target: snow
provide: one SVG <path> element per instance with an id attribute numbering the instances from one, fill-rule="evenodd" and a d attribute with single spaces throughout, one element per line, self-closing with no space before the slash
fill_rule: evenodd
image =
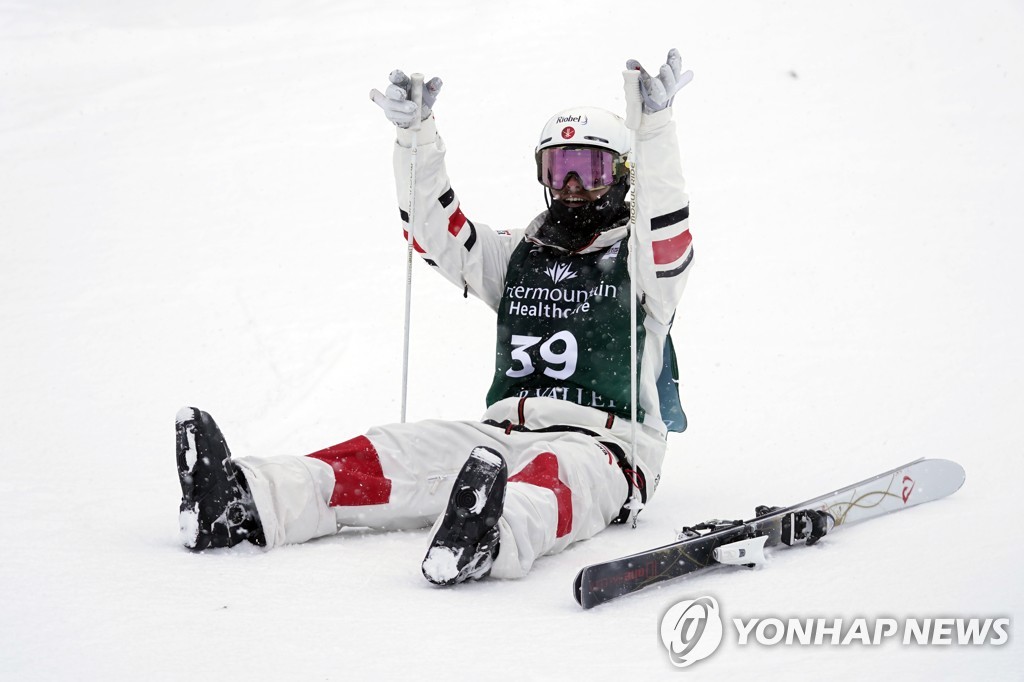
<path id="1" fill-rule="evenodd" d="M 431 547 L 427 553 L 422 565 L 422 572 L 432 581 L 439 584 L 453 580 L 459 574 L 458 561 L 465 550 L 445 547 Z"/>
<path id="2" fill-rule="evenodd" d="M 249 1 L 140 3 L 5 2 L 0 6 L 0 412 L 12 418 L 2 444 L 0 559 L 0 678 L 13 680 L 446 678 L 464 660 L 515 651 L 515 667 L 488 661 L 488 679 L 663 678 L 676 673 L 658 636 L 661 615 L 682 599 L 713 595 L 727 618 L 1012 617 L 1023 613 L 1020 531 L 1006 529 L 1024 472 L 1024 376 L 1019 192 L 1024 180 L 1024 8 L 1017 2 L 836 1 L 587 3 L 584 11 L 542 3 Z M 309 453 L 399 417 L 405 254 L 391 176 L 392 129 L 366 95 L 396 67 L 445 79 L 435 110 L 449 153 L 449 169 L 467 217 L 499 229 L 523 226 L 544 206 L 531 156 L 540 128 L 551 113 L 581 103 L 622 110 L 621 67 L 629 56 L 655 68 L 674 45 L 697 75 L 676 100 L 698 258 L 674 328 L 690 430 L 673 437 L 659 492 L 634 529 L 619 527 L 537 564 L 527 578 L 434 589 L 419 572 L 429 530 L 379 534 L 356 528 L 303 546 L 191 554 L 179 545 L 172 417 L 180 405 L 198 405 L 217 418 L 236 457 Z M 777 552 L 762 569 L 724 568 L 581 612 L 571 597 L 572 578 L 585 564 L 667 542 L 683 524 L 749 515 L 756 504 L 790 504 L 920 457 L 953 458 L 967 469 L 967 484 L 952 497 L 845 530 L 813 547 Z M 1022 655 L 1014 635 L 1006 646 L 738 646 L 729 625 L 721 649 L 680 674 L 719 679 L 1019 679 Z M 493 367 L 493 315 L 419 263 L 415 264 L 409 418 L 477 418 Z"/>
<path id="3" fill-rule="evenodd" d="M 502 457 L 488 448 L 482 447 L 478 447 L 473 449 L 471 456 L 494 468 L 500 468 L 503 463 Z M 485 491 L 481 488 L 481 494 Z"/>
<path id="4" fill-rule="evenodd" d="M 184 465 L 190 471 L 193 469 L 198 459 L 198 449 L 195 440 L 195 427 L 193 423 L 191 426 L 183 428 L 186 444 L 183 455 L 185 460 Z M 178 412 L 176 416 L 176 434 L 179 427 L 198 418 L 198 416 L 193 408 L 187 407 L 183 407 Z"/>
<path id="5" fill-rule="evenodd" d="M 179 409 L 176 415 L 175 420 L 177 424 L 183 424 L 196 419 L 196 414 L 194 408 L 186 406 Z"/>
<path id="6" fill-rule="evenodd" d="M 487 501 L 487 490 L 486 486 L 481 486 L 473 491 L 474 497 L 474 502 L 472 507 L 470 507 L 468 511 L 472 514 L 479 514 L 483 509 Z"/>
<path id="7" fill-rule="evenodd" d="M 179 542 L 184 546 L 195 548 L 199 532 L 198 513 L 195 509 L 187 509 L 179 512 Z"/>

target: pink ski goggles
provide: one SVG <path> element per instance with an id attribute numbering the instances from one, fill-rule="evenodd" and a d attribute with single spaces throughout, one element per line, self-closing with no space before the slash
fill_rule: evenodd
<path id="1" fill-rule="evenodd" d="M 537 156 L 538 180 L 544 185 L 552 189 L 559 190 L 563 189 L 570 174 L 575 174 L 583 187 L 587 190 L 597 190 L 611 186 L 619 176 L 625 172 L 626 164 L 625 159 L 608 150 L 591 147 L 550 147 L 540 151 Z"/>

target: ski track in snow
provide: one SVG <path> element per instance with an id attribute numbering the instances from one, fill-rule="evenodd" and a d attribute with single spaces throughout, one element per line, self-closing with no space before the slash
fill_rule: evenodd
<path id="1" fill-rule="evenodd" d="M 657 636 L 661 614 L 681 599 L 713 594 L 727 617 L 1021 616 L 1019 533 L 1004 528 L 1022 476 L 1024 387 L 1018 194 L 1024 177 L 1024 57 L 1020 3 L 795 2 L 591 2 L 579 12 L 531 0 L 513 6 L 472 3 L 179 2 L 167 7 L 96 1 L 0 4 L 0 341 L 1 411 L 13 418 L 3 445 L 0 542 L 0 679 L 114 679 L 446 679 L 470 660 L 492 679 L 617 679 L 676 675 Z M 446 81 L 435 108 L 455 189 L 469 218 L 497 229 L 524 226 L 544 205 L 531 157 L 537 134 L 550 113 L 579 102 L 622 110 L 621 67 L 630 56 L 655 69 L 673 45 L 697 76 L 676 100 L 697 259 L 674 329 L 690 430 L 671 439 L 662 485 L 636 530 L 617 527 L 538 565 L 527 579 L 434 588 L 419 573 L 429 531 L 382 533 L 354 529 L 302 546 L 191 554 L 178 544 L 172 417 L 181 405 L 199 405 L 218 418 L 235 455 L 305 454 L 399 417 L 405 255 L 391 173 L 392 130 L 366 94 L 397 67 Z M 712 518 L 748 517 L 756 504 L 790 504 L 921 456 L 952 458 L 966 467 L 967 483 L 954 497 L 836 533 L 815 547 L 776 553 L 762 570 L 723 568 L 582 612 L 571 599 L 572 578 L 586 564 L 669 542 L 679 527 Z M 682 673 L 708 679 L 1020 679 L 1016 633 L 1004 647 L 739 647 L 729 635 L 715 656 Z M 493 314 L 416 263 L 409 418 L 474 418 L 481 414 L 493 356 Z"/>

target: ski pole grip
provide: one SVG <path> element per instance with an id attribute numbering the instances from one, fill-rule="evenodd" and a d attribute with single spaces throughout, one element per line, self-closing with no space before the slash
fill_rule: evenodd
<path id="1" fill-rule="evenodd" d="M 421 126 L 421 117 L 424 77 L 422 73 L 413 73 L 410 77 L 410 97 L 416 107 L 414 119 L 409 129 L 417 132 Z"/>
<path id="2" fill-rule="evenodd" d="M 624 87 L 626 106 L 626 113 L 625 124 L 627 128 L 635 131 L 639 129 L 641 120 L 643 102 L 640 89 L 640 70 L 627 69 L 623 71 Z"/>

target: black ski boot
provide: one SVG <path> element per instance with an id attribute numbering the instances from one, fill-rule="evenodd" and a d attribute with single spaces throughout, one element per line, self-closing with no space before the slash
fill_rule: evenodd
<path id="1" fill-rule="evenodd" d="M 449 585 L 487 576 L 498 553 L 499 528 L 497 524 L 502 512 L 508 476 L 507 466 L 500 454 L 488 447 L 476 447 L 455 480 L 442 522 L 432 540 L 427 554 L 422 564 L 422 571 L 427 580 L 438 585 Z"/>
<path id="2" fill-rule="evenodd" d="M 259 546 L 266 545 L 264 533 L 244 475 L 231 460 L 230 451 L 220 430 L 210 415 L 196 408 L 181 408 L 176 417 L 176 436 L 177 464 L 182 493 L 179 517 L 180 537 L 185 546 L 196 551 L 208 548 L 230 547 L 247 540 Z"/>

